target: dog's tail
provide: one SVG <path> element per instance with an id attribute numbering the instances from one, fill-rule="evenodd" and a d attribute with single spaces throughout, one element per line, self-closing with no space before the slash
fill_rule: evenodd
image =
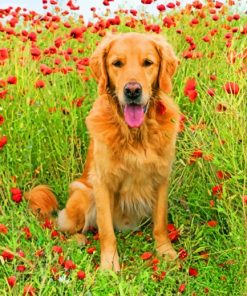
<path id="1" fill-rule="evenodd" d="M 50 186 L 44 185 L 40 185 L 35 187 L 31 190 L 30 191 L 25 193 L 24 196 L 28 201 L 30 209 L 40 218 L 43 219 L 48 218 L 51 216 L 52 212 L 57 210 L 58 208 L 58 203 L 56 198 L 49 187 Z"/>

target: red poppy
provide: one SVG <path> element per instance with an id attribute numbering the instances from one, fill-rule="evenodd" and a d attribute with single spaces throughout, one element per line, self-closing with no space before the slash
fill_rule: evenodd
<path id="1" fill-rule="evenodd" d="M 166 9 L 165 5 L 161 4 L 159 5 L 157 5 L 157 9 L 161 12 L 165 11 Z"/>
<path id="2" fill-rule="evenodd" d="M 1 255 L 2 256 L 4 260 L 11 261 L 14 259 L 14 255 L 8 251 L 7 252 L 6 250 L 2 252 Z"/>
<path id="3" fill-rule="evenodd" d="M 85 29 L 81 28 L 75 28 L 71 30 L 70 35 L 72 38 L 76 38 L 77 39 L 82 37 L 84 32 L 85 32 Z"/>
<path id="4" fill-rule="evenodd" d="M 80 8 L 80 6 L 75 6 L 72 1 L 73 0 L 69 0 L 66 5 L 72 10 L 79 10 Z"/>
<path id="5" fill-rule="evenodd" d="M 84 271 L 80 270 L 77 272 L 77 278 L 80 280 L 85 279 L 86 275 Z"/>
<path id="6" fill-rule="evenodd" d="M 12 188 L 11 190 L 12 196 L 12 200 L 16 202 L 16 203 L 20 203 L 22 200 L 22 191 L 18 188 Z"/>
<path id="7" fill-rule="evenodd" d="M 218 1 L 216 1 L 215 6 L 216 9 L 220 9 L 222 7 L 223 3 Z"/>
<path id="8" fill-rule="evenodd" d="M 223 191 L 222 184 L 218 184 L 220 185 L 215 185 L 212 189 L 213 196 L 214 195 L 222 194 Z"/>
<path id="9" fill-rule="evenodd" d="M 15 276 L 11 276 L 7 278 L 7 281 L 10 287 L 11 287 L 15 286 L 16 282 L 16 277 Z"/>
<path id="10" fill-rule="evenodd" d="M 189 270 L 189 275 L 195 277 L 199 276 L 198 275 L 198 273 L 197 269 L 190 267 Z"/>
<path id="11" fill-rule="evenodd" d="M 208 95 L 212 97 L 215 96 L 215 89 L 208 89 L 207 91 Z"/>
<path id="12" fill-rule="evenodd" d="M 242 198 L 244 204 L 247 205 L 247 195 L 243 195 Z"/>
<path id="13" fill-rule="evenodd" d="M 211 220 L 207 222 L 207 225 L 210 227 L 216 227 L 218 223 L 218 222 L 214 220 Z"/>
<path id="14" fill-rule="evenodd" d="M 26 269 L 27 268 L 23 265 L 18 265 L 16 268 L 16 270 L 20 272 L 24 272 Z"/>
<path id="15" fill-rule="evenodd" d="M 89 254 L 93 254 L 96 250 L 96 247 L 91 247 L 87 249 L 87 253 Z"/>
<path id="16" fill-rule="evenodd" d="M 75 269 L 76 267 L 76 266 L 72 260 L 68 260 L 64 261 L 64 268 L 68 270 Z"/>
<path id="17" fill-rule="evenodd" d="M 28 227 L 24 227 L 22 230 L 25 234 L 25 238 L 28 239 L 30 239 L 32 236 L 30 229 Z"/>
<path id="18" fill-rule="evenodd" d="M 10 84 L 16 84 L 17 82 L 17 78 L 14 76 L 9 76 L 7 79 L 7 83 Z"/>
<path id="19" fill-rule="evenodd" d="M 5 121 L 3 116 L 1 114 L 0 117 L 0 124 L 1 126 L 4 122 Z"/>
<path id="20" fill-rule="evenodd" d="M 178 291 L 178 292 L 183 293 L 185 291 L 186 285 L 184 283 L 180 285 Z"/>
<path id="21" fill-rule="evenodd" d="M 183 260 L 188 256 L 188 255 L 187 251 L 183 248 L 181 248 L 178 253 L 180 259 Z"/>
<path id="22" fill-rule="evenodd" d="M 171 2 L 170 2 L 165 6 L 171 9 L 175 8 L 175 4 Z"/>
<path id="23" fill-rule="evenodd" d="M 207 35 L 202 38 L 203 41 L 208 43 L 209 42 L 211 41 L 209 37 L 209 35 L 208 37 Z"/>
<path id="24" fill-rule="evenodd" d="M 40 67 L 40 71 L 41 71 L 43 75 L 48 75 L 52 73 L 52 68 L 51 68 L 44 64 L 41 64 Z"/>
<path id="25" fill-rule="evenodd" d="M 196 150 L 192 153 L 192 157 L 199 158 L 201 158 L 203 154 L 202 150 L 198 149 Z"/>
<path id="26" fill-rule="evenodd" d="M 32 54 L 32 59 L 35 60 L 39 60 L 40 59 L 41 51 L 38 47 L 32 47 L 30 50 L 31 56 Z"/>
<path id="27" fill-rule="evenodd" d="M 145 252 L 139 257 L 143 260 L 147 260 L 150 259 L 153 255 L 151 252 Z"/>
<path id="28" fill-rule="evenodd" d="M 3 61 L 7 59 L 8 58 L 9 58 L 8 52 L 7 48 L 1 48 L 0 51 L 0 61 Z"/>
<path id="29" fill-rule="evenodd" d="M 0 233 L 7 234 L 8 233 L 8 229 L 4 224 L 0 224 Z"/>
<path id="30" fill-rule="evenodd" d="M 141 3 L 144 4 L 150 4 L 154 1 L 152 0 L 141 0 Z"/>
<path id="31" fill-rule="evenodd" d="M 38 80 L 37 82 L 36 80 L 35 87 L 38 88 L 44 88 L 45 86 L 45 82 L 42 80 Z"/>
<path id="32" fill-rule="evenodd" d="M 52 250 L 54 253 L 58 253 L 59 254 L 63 252 L 62 248 L 59 246 L 54 246 L 53 245 Z"/>
<path id="33" fill-rule="evenodd" d="M 8 91 L 9 90 L 2 90 L 4 91 L 0 91 L 0 99 L 4 99 Z"/>
<path id="34" fill-rule="evenodd" d="M 239 87 L 237 83 L 233 82 L 227 82 L 223 87 L 224 90 L 229 94 L 237 95 L 239 92 Z"/>
<path id="35" fill-rule="evenodd" d="M 36 290 L 31 284 L 29 284 L 25 286 L 24 289 L 23 296 L 28 296 L 26 295 L 35 296 Z"/>

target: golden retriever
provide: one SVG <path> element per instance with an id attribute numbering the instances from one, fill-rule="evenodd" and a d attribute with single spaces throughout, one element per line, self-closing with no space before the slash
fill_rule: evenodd
<path id="1" fill-rule="evenodd" d="M 99 232 L 101 252 L 101 269 L 120 270 L 116 239 L 113 229 L 132 229 L 138 226 L 142 219 L 149 216 L 153 216 L 153 233 L 156 243 L 156 249 L 159 254 L 175 258 L 176 254 L 168 237 L 167 227 L 168 189 L 168 182 L 175 153 L 175 145 L 179 122 L 179 109 L 173 101 L 167 94 L 171 91 L 171 79 L 175 72 L 178 62 L 172 48 L 162 36 L 137 33 L 128 33 L 106 36 L 92 55 L 90 65 L 93 75 L 98 83 L 99 98 L 95 102 L 86 120 L 90 136 L 90 143 L 87 157 L 82 177 L 70 184 L 70 195 L 65 208 L 59 212 L 57 223 L 60 230 L 75 233 L 79 231 L 86 231 L 90 225 L 97 225 Z M 57 202 L 53 194 L 47 186 L 41 185 L 30 191 L 26 196 L 33 210 L 39 210 L 40 214 L 44 216 L 48 215 L 52 210 L 57 208 Z"/>

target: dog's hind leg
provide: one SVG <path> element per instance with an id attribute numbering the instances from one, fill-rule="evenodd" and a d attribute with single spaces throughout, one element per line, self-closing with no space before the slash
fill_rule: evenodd
<path id="1" fill-rule="evenodd" d="M 63 210 L 59 212 L 58 216 L 57 223 L 59 230 L 67 232 L 73 234 L 79 231 L 84 230 L 90 225 L 95 223 L 94 205 L 93 204 L 92 189 L 83 183 L 79 181 L 74 181 L 70 186 L 70 196 L 67 202 L 66 206 Z"/>

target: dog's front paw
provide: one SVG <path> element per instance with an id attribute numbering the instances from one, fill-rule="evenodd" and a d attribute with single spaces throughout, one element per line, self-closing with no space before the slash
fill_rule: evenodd
<path id="1" fill-rule="evenodd" d="M 101 254 L 101 262 L 100 269 L 103 270 L 113 270 L 114 272 L 118 272 L 120 271 L 119 258 L 117 251 L 115 252 L 105 252 Z"/>
<path id="2" fill-rule="evenodd" d="M 165 243 L 158 246 L 157 247 L 156 249 L 158 254 L 164 258 L 164 259 L 168 261 L 172 261 L 176 259 L 177 257 L 177 253 L 172 246 L 171 242 L 165 242 Z"/>

